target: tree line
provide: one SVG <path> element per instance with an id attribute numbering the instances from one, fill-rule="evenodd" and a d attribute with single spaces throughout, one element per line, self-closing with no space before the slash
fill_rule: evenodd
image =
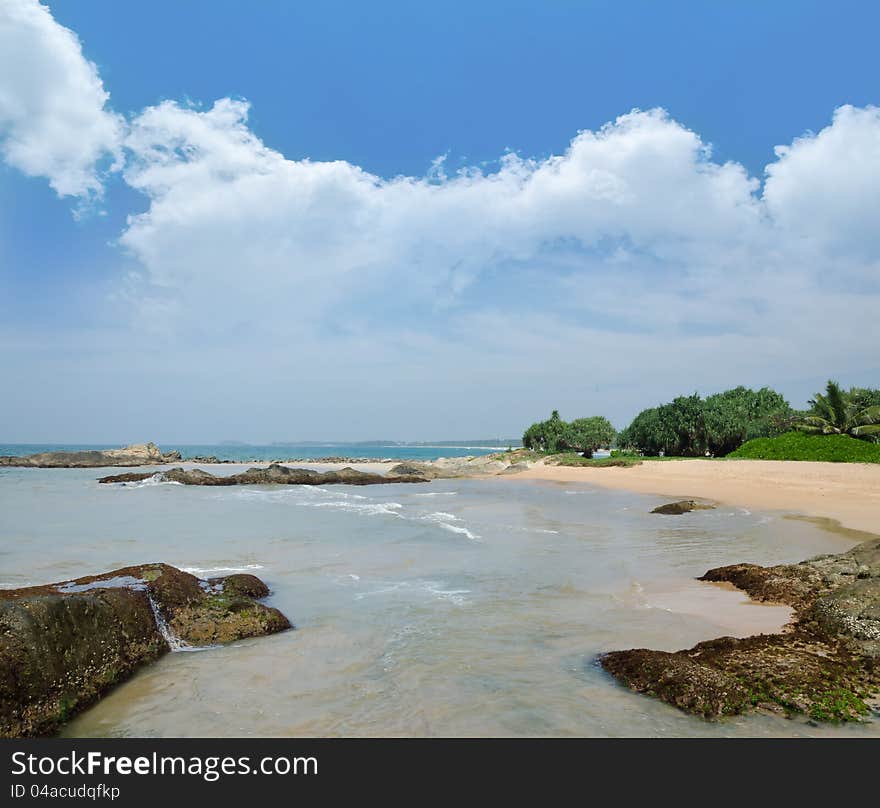
<path id="1" fill-rule="evenodd" d="M 523 445 L 529 449 L 550 453 L 577 451 L 590 458 L 597 449 L 615 447 L 650 456 L 664 455 L 686 457 L 726 455 L 753 438 L 772 437 L 794 430 L 817 434 L 843 434 L 880 443 L 880 390 L 854 387 L 844 391 L 837 382 L 829 381 L 824 392 L 816 394 L 805 411 L 795 411 L 780 393 L 766 387 L 756 390 L 741 386 L 703 398 L 696 394 L 678 397 L 667 403 L 641 411 L 627 427 L 618 433 L 607 419 L 601 416 L 583 417 L 570 422 L 563 421 L 555 409 L 549 419 L 531 425 L 523 434 Z"/>

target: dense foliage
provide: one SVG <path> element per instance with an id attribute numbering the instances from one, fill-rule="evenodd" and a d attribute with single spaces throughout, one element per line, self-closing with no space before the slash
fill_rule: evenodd
<path id="1" fill-rule="evenodd" d="M 880 445 L 861 440 L 842 434 L 830 435 L 806 434 L 802 432 L 789 432 L 776 437 L 751 440 L 732 453 L 727 457 L 742 459 L 787 460 L 840 462 L 880 463 Z"/>
<path id="2" fill-rule="evenodd" d="M 529 449 L 551 453 L 572 451 L 581 453 L 585 457 L 590 457 L 597 449 L 610 446 L 615 438 L 616 432 L 610 422 L 605 417 L 597 416 L 576 419 L 571 422 L 564 422 L 555 409 L 548 420 L 532 424 L 523 435 L 523 446 Z"/>
<path id="3" fill-rule="evenodd" d="M 707 453 L 720 456 L 726 455 L 751 438 L 776 435 L 790 428 L 793 413 L 789 405 L 781 395 L 765 387 L 756 391 L 741 386 L 703 399 L 699 395 L 681 396 L 669 403 L 642 411 L 618 436 L 618 445 L 625 448 L 633 448 L 647 455 L 701 456 Z"/>
<path id="4" fill-rule="evenodd" d="M 824 394 L 819 393 L 809 402 L 812 409 L 795 424 L 798 429 L 809 434 L 824 435 L 848 435 L 858 438 L 875 441 L 880 437 L 880 391 L 861 388 L 854 388 L 845 392 L 837 382 L 829 380 Z"/>

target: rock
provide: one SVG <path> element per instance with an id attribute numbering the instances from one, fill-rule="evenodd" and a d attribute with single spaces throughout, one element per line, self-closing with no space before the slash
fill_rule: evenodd
<path id="1" fill-rule="evenodd" d="M 200 646 L 274 633 L 292 627 L 283 614 L 254 600 L 269 594 L 264 582 L 250 575 L 236 575 L 204 581 L 166 564 L 146 564 L 50 585 L 0 591 L 0 737 L 21 737 L 50 734 L 71 717 L 142 666 L 181 644 Z"/>
<path id="2" fill-rule="evenodd" d="M 304 485 L 322 485 L 333 484 L 364 485 L 398 483 L 411 483 L 428 482 L 426 478 L 415 476 L 383 475 L 359 471 L 348 467 L 337 471 L 319 472 L 310 469 L 290 468 L 275 463 L 265 468 L 254 467 L 238 474 L 226 476 L 216 476 L 200 469 L 184 469 L 179 467 L 157 473 L 162 480 L 189 485 L 222 486 L 261 484 Z M 99 483 L 129 483 L 142 481 L 158 475 L 147 471 L 146 473 L 126 473 L 99 478 Z"/>
<path id="3" fill-rule="evenodd" d="M 164 453 L 153 443 L 131 445 L 123 448 L 98 451 L 46 452 L 21 457 L 13 456 L 0 456 L 0 466 L 9 466 L 51 468 L 79 468 L 152 465 L 173 463 L 181 461 L 181 454 L 176 451 Z"/>
<path id="4" fill-rule="evenodd" d="M 499 453 L 490 455 L 442 458 L 426 462 L 406 462 L 392 467 L 389 473 L 397 475 L 416 475 L 422 478 L 430 479 L 470 477 L 508 473 L 511 468 L 520 464 L 519 456 L 508 453 Z M 528 467 L 523 464 L 518 470 Z"/>
<path id="5" fill-rule="evenodd" d="M 676 515 L 681 515 L 696 510 L 703 510 L 714 509 L 715 505 L 700 503 L 693 500 L 682 500 L 656 507 L 650 512 L 655 514 Z"/>
<path id="6" fill-rule="evenodd" d="M 814 720 L 854 721 L 869 713 L 869 703 L 880 691 L 880 539 L 872 539 L 842 554 L 820 556 L 797 564 L 762 567 L 751 564 L 739 564 L 710 570 L 699 580 L 728 582 L 747 592 L 753 599 L 788 604 L 795 611 L 790 631 L 741 639 L 723 638 L 701 643 L 693 648 L 672 653 L 641 649 L 610 652 L 599 659 L 605 670 L 636 691 L 651 694 L 686 711 L 713 718 L 757 708 L 808 715 Z"/>

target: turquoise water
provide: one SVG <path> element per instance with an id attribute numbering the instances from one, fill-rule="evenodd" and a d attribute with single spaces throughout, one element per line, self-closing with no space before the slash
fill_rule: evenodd
<path id="1" fill-rule="evenodd" d="M 326 443 L 254 445 L 208 444 L 159 444 L 163 452 L 178 450 L 184 457 L 203 456 L 214 456 L 221 460 L 239 462 L 264 461 L 306 458 L 340 457 L 381 459 L 430 460 L 440 457 L 454 457 L 489 454 L 494 451 L 508 448 L 508 443 L 492 447 L 484 446 L 462 445 L 453 446 L 443 445 L 430 446 L 398 444 Z M 0 444 L 0 455 L 25 455 L 51 451 L 80 451 L 119 448 L 119 445 L 47 444 Z"/>
<path id="2" fill-rule="evenodd" d="M 136 485 L 97 485 L 102 469 L 0 469 L 0 587 L 58 582 L 131 564 L 164 561 L 206 577 L 240 569 L 258 574 L 273 589 L 269 602 L 291 618 L 297 630 L 194 653 L 170 653 L 123 684 L 69 724 L 64 733 L 77 736 L 619 736 L 880 735 L 878 722 L 856 727 L 813 727 L 804 722 L 752 715 L 712 724 L 620 687 L 595 664 L 596 654 L 616 648 L 650 647 L 674 650 L 717 636 L 775 630 L 786 620 L 787 610 L 748 603 L 741 594 L 693 580 L 710 567 L 741 561 L 771 564 L 847 549 L 854 541 L 812 523 L 730 507 L 667 518 L 648 513 L 662 498 L 577 484 L 549 484 L 507 478 L 442 480 L 419 485 L 202 488 L 150 480 Z M 215 467 L 218 473 L 234 473 L 238 466 Z"/>

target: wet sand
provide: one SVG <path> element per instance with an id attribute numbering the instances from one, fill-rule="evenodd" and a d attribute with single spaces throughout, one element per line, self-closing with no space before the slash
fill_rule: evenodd
<path id="1" fill-rule="evenodd" d="M 835 520 L 844 528 L 880 534 L 880 465 L 782 461 L 685 459 L 665 461 L 647 461 L 638 466 L 597 468 L 549 466 L 540 464 L 507 479 L 529 479 L 566 483 L 579 482 L 676 499 L 700 498 L 758 510 L 786 511 L 808 516 Z"/>

